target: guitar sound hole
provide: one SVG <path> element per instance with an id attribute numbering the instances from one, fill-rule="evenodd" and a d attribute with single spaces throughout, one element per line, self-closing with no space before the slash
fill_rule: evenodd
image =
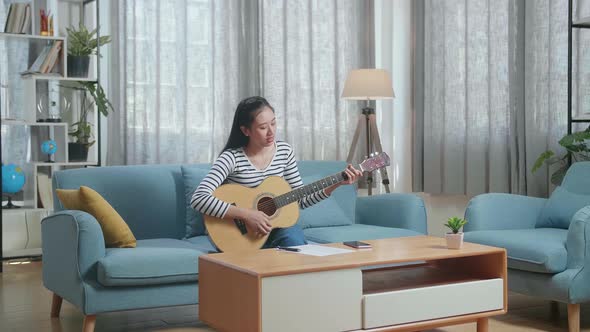
<path id="1" fill-rule="evenodd" d="M 257 206 L 258 210 L 264 212 L 267 216 L 271 216 L 274 215 L 277 209 L 275 204 L 271 197 L 262 197 L 258 202 Z"/>

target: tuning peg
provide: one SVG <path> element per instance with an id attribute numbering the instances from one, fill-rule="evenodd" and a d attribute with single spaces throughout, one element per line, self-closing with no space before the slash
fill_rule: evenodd
<path id="1" fill-rule="evenodd" d="M 374 155 L 374 153 L 371 153 L 369 156 L 371 159 Z"/>
<path id="2" fill-rule="evenodd" d="M 375 156 L 379 155 L 379 152 L 375 152 L 374 154 Z"/>

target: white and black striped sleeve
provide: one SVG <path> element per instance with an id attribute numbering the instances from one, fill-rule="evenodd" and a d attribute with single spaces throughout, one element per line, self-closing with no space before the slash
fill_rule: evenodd
<path id="1" fill-rule="evenodd" d="M 235 156 L 231 152 L 226 150 L 219 156 L 212 166 L 209 172 L 199 185 L 193 194 L 191 201 L 191 206 L 196 210 L 204 214 L 219 218 L 223 218 L 229 209 L 230 204 L 222 201 L 216 198 L 211 194 L 225 181 L 229 174 L 233 173 L 235 166 Z"/>
<path id="2" fill-rule="evenodd" d="M 283 177 L 290 185 L 292 189 L 296 189 L 303 186 L 302 180 L 299 173 L 293 150 L 290 148 L 289 154 L 287 158 L 287 164 L 283 173 Z M 318 203 L 323 200 L 328 198 L 323 189 L 321 191 L 314 193 L 310 195 L 306 196 L 299 200 L 299 205 L 302 210 Z"/>

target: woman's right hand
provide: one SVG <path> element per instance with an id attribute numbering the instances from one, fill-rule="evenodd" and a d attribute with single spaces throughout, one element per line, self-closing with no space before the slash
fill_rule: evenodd
<path id="1" fill-rule="evenodd" d="M 259 236 L 265 235 L 269 233 L 272 229 L 272 225 L 270 223 L 270 218 L 263 212 L 251 209 L 247 209 L 245 214 L 242 219 L 246 222 L 248 228 L 255 232 Z"/>

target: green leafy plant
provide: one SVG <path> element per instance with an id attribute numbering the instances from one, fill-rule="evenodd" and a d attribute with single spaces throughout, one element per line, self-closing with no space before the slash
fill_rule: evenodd
<path id="1" fill-rule="evenodd" d="M 96 82 L 78 82 L 78 86 L 72 87 L 67 87 L 82 93 L 80 110 L 79 121 L 72 124 L 73 131 L 69 133 L 69 136 L 74 137 L 76 143 L 80 143 L 89 147 L 95 143 L 92 133 L 92 124 L 88 120 L 88 116 L 94 109 L 95 104 L 99 112 L 105 116 L 108 116 L 110 110 L 114 111 L 113 106 L 107 98 L 102 87 Z"/>
<path id="2" fill-rule="evenodd" d="M 468 220 L 457 217 L 452 217 L 448 219 L 446 224 L 443 225 L 449 228 L 450 228 L 453 233 L 456 234 L 460 231 L 461 227 L 462 227 L 468 222 L 466 221 Z"/>
<path id="3" fill-rule="evenodd" d="M 533 166 L 532 171 L 534 173 L 545 164 L 549 166 L 555 164 L 559 164 L 559 168 L 551 175 L 551 182 L 556 185 L 560 185 L 570 165 L 569 162 L 571 156 L 572 162 L 583 161 L 590 161 L 590 127 L 584 131 L 578 132 L 567 135 L 560 139 L 559 145 L 565 148 L 566 152 L 563 156 L 559 157 L 552 151 L 550 150 L 544 152 L 538 157 Z"/>
<path id="4" fill-rule="evenodd" d="M 87 56 L 95 54 L 98 47 L 111 42 L 111 36 L 102 36 L 96 39 L 97 29 L 90 31 L 81 23 L 77 29 L 72 26 L 65 29 L 68 33 L 68 54 L 74 56 Z"/>

